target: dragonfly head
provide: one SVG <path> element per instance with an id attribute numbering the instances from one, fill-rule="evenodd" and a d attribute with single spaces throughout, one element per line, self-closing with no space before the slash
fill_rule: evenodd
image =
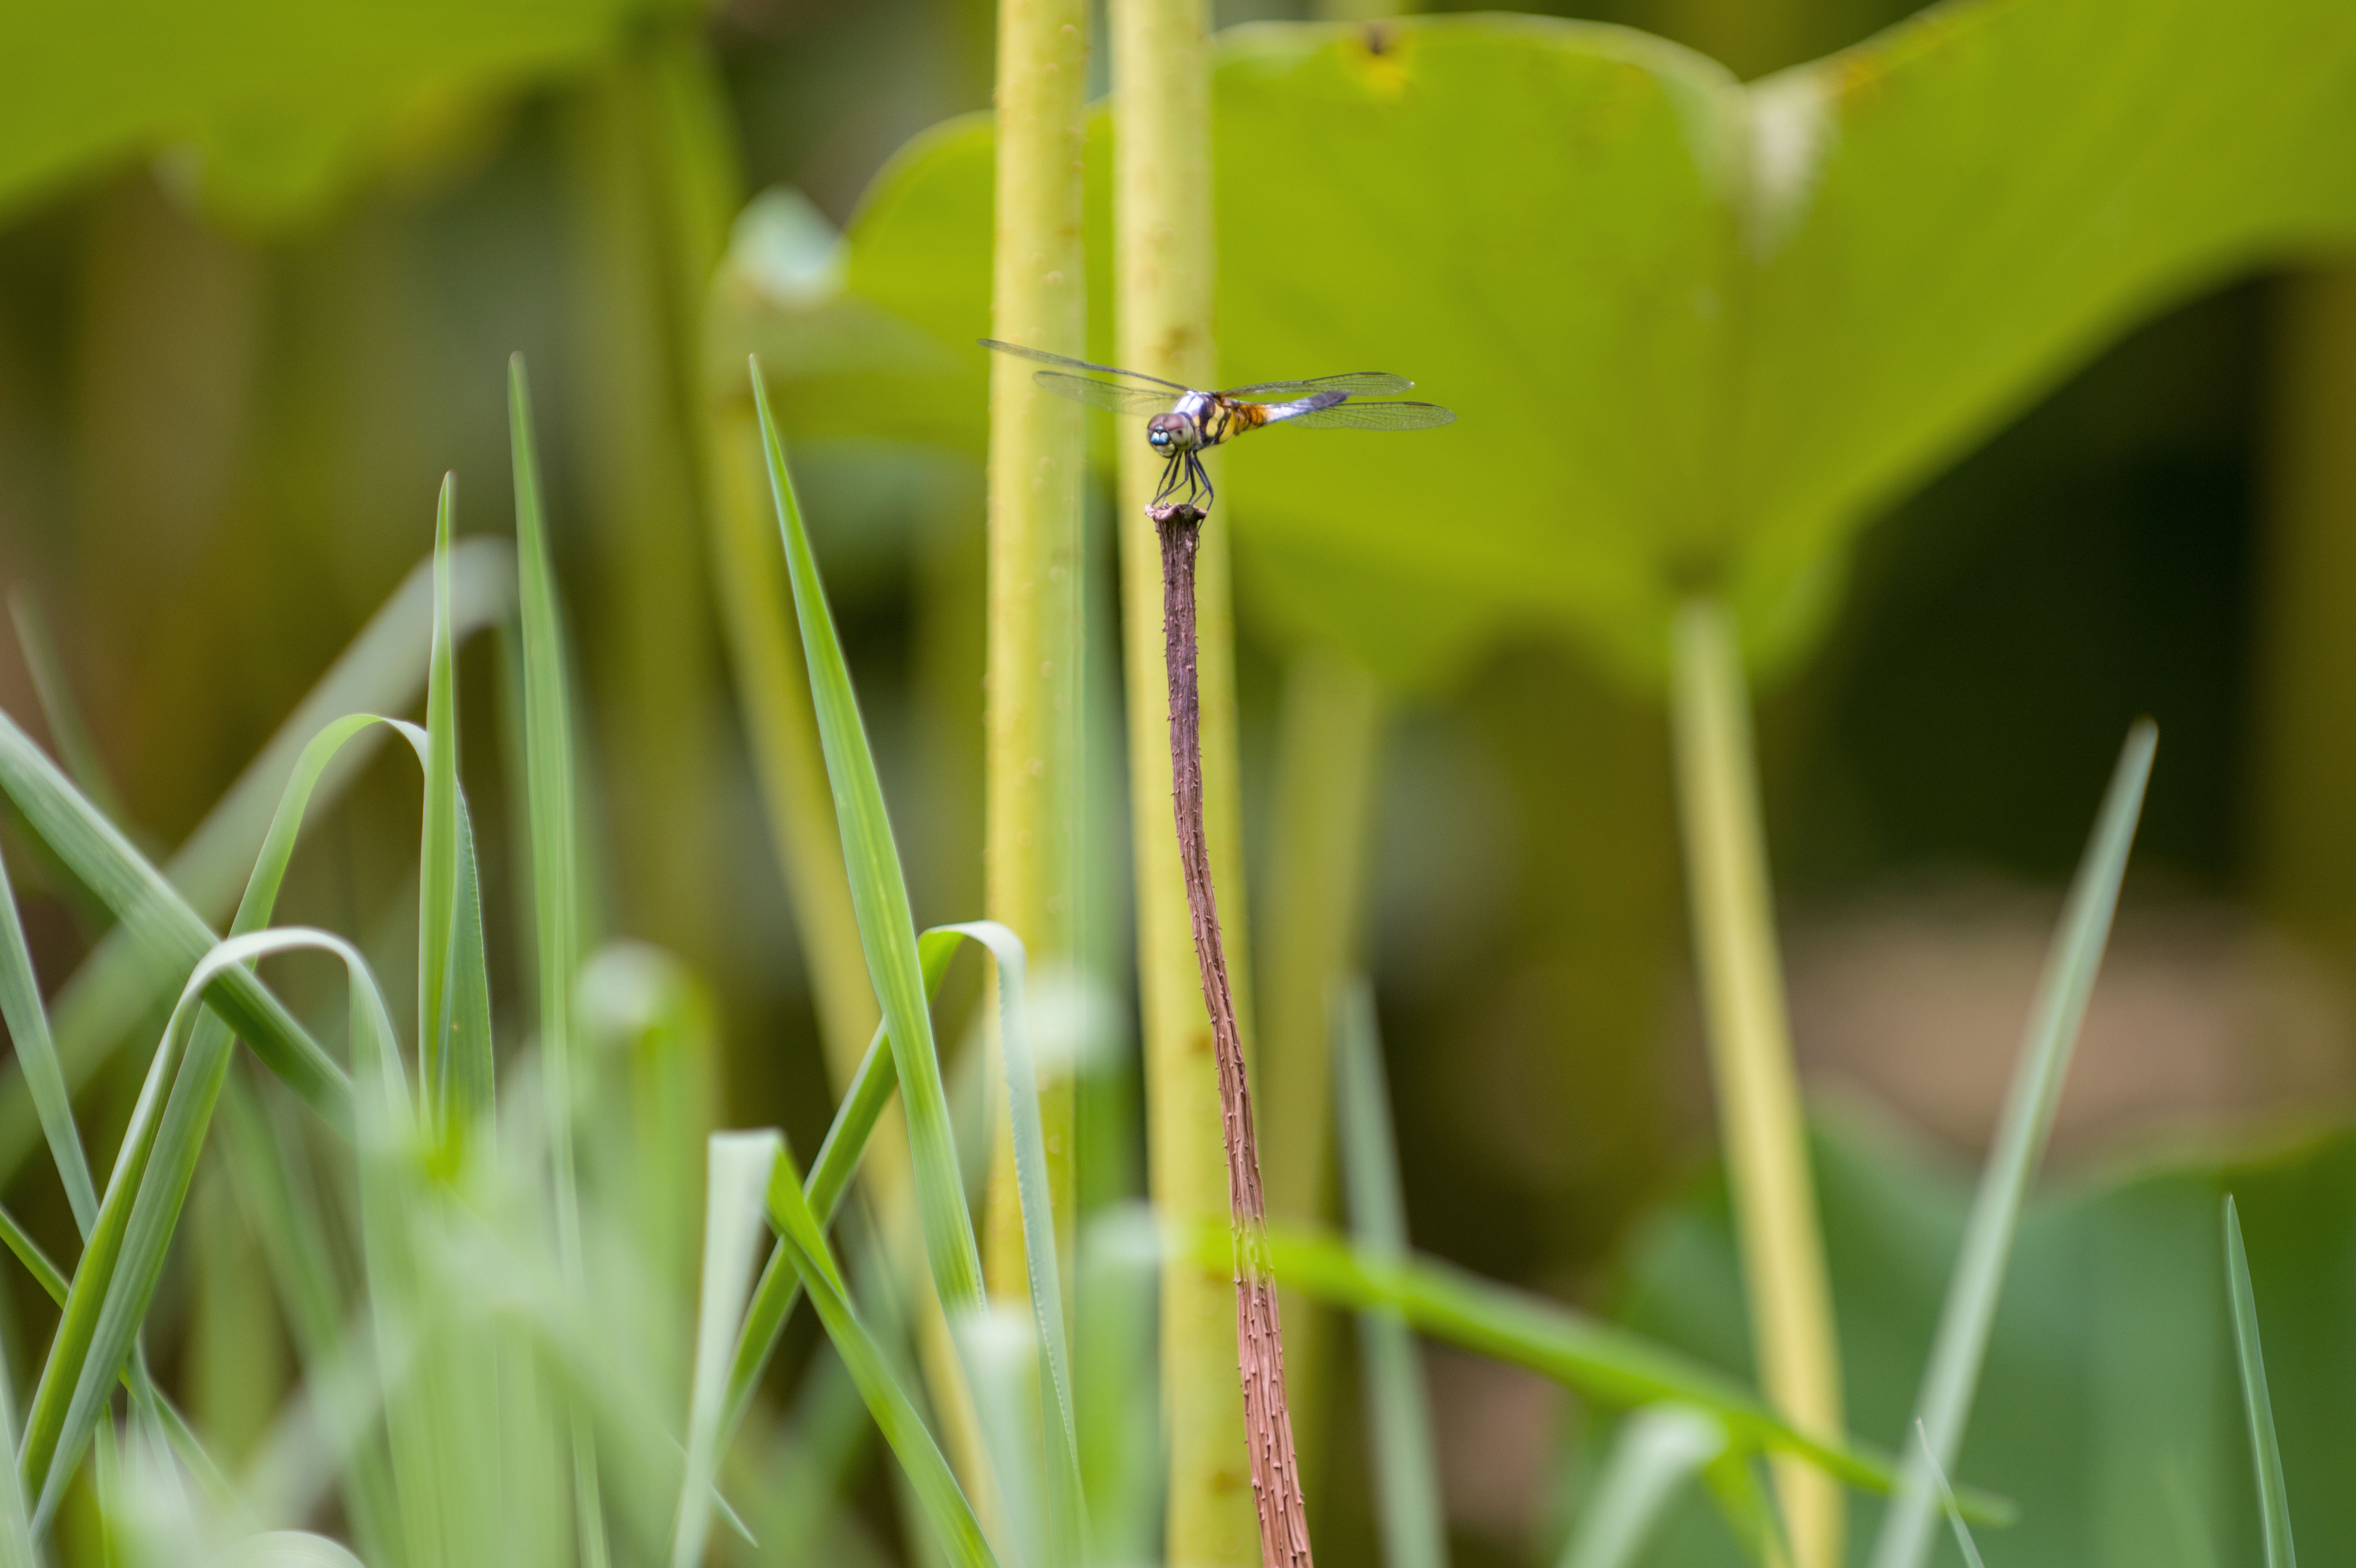
<path id="1" fill-rule="evenodd" d="M 1194 421 L 1187 415 L 1173 412 L 1154 416 L 1148 424 L 1147 440 L 1156 451 L 1164 453 L 1189 450 L 1196 444 L 1196 432 Z"/>

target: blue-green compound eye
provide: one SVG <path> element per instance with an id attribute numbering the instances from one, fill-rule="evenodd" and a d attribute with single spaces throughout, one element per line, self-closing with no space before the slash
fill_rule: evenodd
<path id="1" fill-rule="evenodd" d="M 1149 432 L 1149 443 L 1157 447 L 1167 446 L 1170 441 L 1170 432 L 1164 430 L 1155 430 Z"/>

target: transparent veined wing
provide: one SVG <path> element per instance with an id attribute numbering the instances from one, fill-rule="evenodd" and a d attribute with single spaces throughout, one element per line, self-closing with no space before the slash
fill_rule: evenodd
<path id="1" fill-rule="evenodd" d="M 1066 357 L 999 340 L 978 339 L 980 346 L 999 352 L 1069 370 L 1091 372 L 1099 376 L 1108 376 L 1167 389 L 1172 392 L 1182 394 L 1193 389 L 1180 384 L 1141 373 Z"/>
<path id="2" fill-rule="evenodd" d="M 1455 411 L 1437 404 L 1412 401 L 1349 401 L 1329 406 L 1279 406 L 1269 411 L 1269 422 L 1284 421 L 1305 428 L 1396 431 L 1435 428 L 1455 422 Z"/>
<path id="3" fill-rule="evenodd" d="M 1039 386 L 1080 403 L 1119 413 L 1146 413 L 1166 411 L 1184 393 L 1156 386 L 1132 386 L 1056 371 L 1038 371 L 1033 378 Z"/>
<path id="4" fill-rule="evenodd" d="M 1222 395 L 1256 401 L 1275 402 L 1312 397 L 1323 392 L 1339 392 L 1353 397 L 1390 397 L 1411 389 L 1415 383 L 1404 377 L 1386 372 L 1356 372 L 1298 380 L 1261 383 L 1222 389 Z"/>

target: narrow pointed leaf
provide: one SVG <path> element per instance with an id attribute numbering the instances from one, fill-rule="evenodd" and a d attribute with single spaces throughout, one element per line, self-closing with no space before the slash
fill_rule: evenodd
<path id="1" fill-rule="evenodd" d="M 918 1204 L 930 1266 L 944 1307 L 952 1313 L 982 1308 L 984 1302 L 980 1259 L 958 1166 L 931 1026 L 910 903 L 878 777 L 839 637 L 834 626 L 756 364 L 753 386 L 824 751 L 862 941 L 893 1050 L 912 1147 Z"/>
<path id="2" fill-rule="evenodd" d="M 2237 1362 L 2251 1445 L 2266 1568 L 2296 1568 L 2296 1559 L 2279 1445 L 2266 1379 L 2253 1287 L 2235 1202 L 2229 1194 L 2223 1210 L 2223 1237 Z"/>
<path id="3" fill-rule="evenodd" d="M 96 1189 L 73 1117 L 70 1093 L 59 1059 L 5 863 L 0 863 L 0 1014 L 5 1016 L 15 1054 L 37 1110 L 40 1123 L 79 1230 L 86 1236 L 96 1219 Z"/>
<path id="4" fill-rule="evenodd" d="M 1876 1568 L 1919 1568 L 1930 1546 L 1935 1502 L 1931 1472 L 1953 1467 L 1971 1409 L 2020 1213 L 2048 1137 L 2110 931 L 2155 753 L 2158 731 L 2146 720 L 2130 730 L 2053 940 L 2023 1039 L 2008 1102 L 1968 1221 L 1917 1399 L 1916 1414 L 1922 1443 L 1909 1445 L 1905 1481 L 1883 1519 L 1872 1560 Z"/>

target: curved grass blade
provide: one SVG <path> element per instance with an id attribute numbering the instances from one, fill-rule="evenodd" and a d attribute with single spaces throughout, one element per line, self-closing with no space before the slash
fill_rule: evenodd
<path id="1" fill-rule="evenodd" d="M 877 1424 L 898 1458 L 943 1550 L 955 1568 L 995 1568 L 995 1561 L 975 1515 L 928 1430 L 892 1371 L 889 1360 L 851 1307 L 844 1281 L 780 1136 L 775 1134 L 776 1154 L 769 1186 L 768 1212 L 840 1358 L 860 1389 Z"/>
<path id="2" fill-rule="evenodd" d="M 0 1016 L 5 1016 L 16 1058 L 33 1099 L 79 1231 L 86 1237 L 96 1220 L 97 1196 L 87 1160 L 73 1118 L 70 1093 L 59 1062 L 5 862 L 0 862 Z"/>
<path id="3" fill-rule="evenodd" d="M 1085 1520 L 1063 1288 L 1048 1177 L 1040 1086 L 1024 1007 L 1025 950 L 1016 933 L 998 921 L 979 921 L 937 928 L 967 937 L 988 949 L 998 966 L 1001 1047 L 1033 1326 L 1041 1350 L 1042 1402 L 1048 1456 L 1046 1563 L 1054 1565 L 1076 1562 L 1082 1548 Z"/>
<path id="4" fill-rule="evenodd" d="M 752 367 L 753 389 L 787 563 L 862 942 L 893 1050 L 909 1129 L 919 1211 L 931 1267 L 943 1307 L 950 1315 L 985 1309 L 980 1263 L 958 1166 L 931 1026 L 910 904 L 880 784 L 840 641 L 831 618 L 756 362 Z"/>
<path id="5" fill-rule="evenodd" d="M 1728 1447 L 1725 1430 L 1712 1418 L 1681 1405 L 1661 1405 L 1638 1411 L 1627 1419 L 1615 1441 L 1590 1498 L 1583 1504 L 1558 1568 L 1622 1568 L 1636 1559 L 1676 1488 L 1716 1460 Z"/>
<path id="6" fill-rule="evenodd" d="M 2131 726 L 2062 912 L 2032 1007 L 2002 1120 L 1969 1215 L 1915 1406 L 1922 1444 L 1910 1445 L 1904 1480 L 1882 1520 L 1872 1560 L 1875 1568 L 1919 1568 L 1930 1546 L 1934 1502 L 1930 1471 L 1952 1467 L 1967 1423 L 2022 1205 L 2048 1137 L 2110 930 L 2156 750 L 2157 728 L 2147 719 Z"/>
<path id="7" fill-rule="evenodd" d="M 133 932 L 154 963 L 186 975 L 217 944 L 212 931 L 171 885 L 67 780 L 14 721 L 0 712 L 0 786 L 16 805 L 35 832 Z M 250 1043 L 262 1061 L 333 1125 L 348 1126 L 349 1084 L 343 1072 L 269 990 L 245 968 L 233 966 L 217 971 L 207 1005 Z"/>
<path id="8" fill-rule="evenodd" d="M 350 711 L 400 711 L 414 700 L 425 678 L 433 606 L 433 562 L 429 560 L 414 569 L 299 704 L 162 870 L 203 921 L 220 920 L 231 910 L 299 754 L 322 726 Z M 111 931 L 55 997 L 49 1014 L 68 1087 L 76 1093 L 148 1012 L 169 998 L 188 965 L 157 961 L 142 934 L 121 925 Z M 505 617 L 513 600 L 512 556 L 488 539 L 464 539 L 452 548 L 454 635 L 460 638 Z M 12 1177 L 41 1133 L 17 1063 L 0 1064 L 0 1181 Z M 338 795 L 363 759 L 353 753 L 320 784 L 327 797 Z"/>
<path id="9" fill-rule="evenodd" d="M 2296 1568 L 2296 1559 L 2277 1434 L 2273 1418 L 2248 1262 L 2234 1200 L 2228 1194 L 2223 1208 L 2223 1240 L 2238 1367 L 2249 1431 L 2267 1568 Z"/>
<path id="10" fill-rule="evenodd" d="M 777 1156 L 777 1143 L 772 1135 L 716 1133 L 709 1141 L 704 1251 L 686 1460 L 671 1554 L 672 1568 L 695 1568 L 701 1563 L 709 1528 L 731 1352 L 738 1339 L 755 1253 L 762 1235 L 766 1188 Z"/>
<path id="11" fill-rule="evenodd" d="M 181 1028 L 187 1008 L 185 989 L 123 1143 L 97 1223 L 89 1238 L 28 1420 L 19 1466 L 28 1485 L 39 1476 L 32 1462 L 63 1441 L 79 1442 L 71 1424 L 95 1419 L 76 1407 L 99 1396 L 85 1392 L 88 1357 L 120 1359 L 136 1334 L 188 1186 L 230 1058 L 230 1029 L 209 1008 Z M 218 993 L 215 974 L 248 972 L 220 958 L 233 944 L 251 944 L 271 916 L 316 786 L 344 747 L 373 725 L 389 724 L 409 741 L 423 763 L 431 749 L 428 737 L 412 724 L 354 714 L 329 724 L 300 754 L 267 832 L 229 940 L 206 954 L 192 970 Z M 58 1473 L 42 1479 L 37 1519 L 46 1525 Z M 160 1180 L 151 1192 L 147 1174 L 157 1154 L 164 1156 Z M 128 1295 L 117 1291 L 117 1277 L 130 1264 Z M 70 1387 L 56 1378 L 59 1367 L 75 1367 Z M 136 1299 L 135 1315 L 123 1303 Z M 170 1100 L 158 1104 L 168 1084 Z M 94 1384 L 102 1391 L 112 1374 Z"/>
<path id="12" fill-rule="evenodd" d="M 227 1029 L 203 1003 L 220 975 L 271 954 L 302 948 L 324 949 L 345 960 L 355 993 L 364 988 L 379 1012 L 382 1002 L 355 948 L 331 933 L 293 929 L 235 934 L 204 955 L 194 968 L 169 1020 L 113 1170 L 99 1219 L 78 1266 L 27 1422 L 18 1466 L 29 1493 L 38 1499 L 33 1516 L 37 1533 L 52 1520 L 67 1479 L 104 1409 L 107 1391 L 123 1371 L 160 1279 L 166 1249 L 183 1207 L 234 1043 Z"/>
<path id="13" fill-rule="evenodd" d="M 805 1188 L 805 1200 L 823 1226 L 830 1228 L 879 1116 L 896 1091 L 897 1078 L 887 1029 L 880 1026 L 820 1147 Z M 723 1433 L 734 1433 L 777 1345 L 801 1288 L 799 1275 L 780 1246 L 765 1268 L 746 1317 L 731 1374 Z M 927 1001 L 936 997 L 961 940 L 944 931 L 927 931 L 918 941 L 919 956 Z"/>
<path id="14" fill-rule="evenodd" d="M 1273 1224 L 1267 1234 L 1274 1270 L 1281 1282 L 1333 1305 L 1355 1308 L 1395 1307 L 1417 1330 L 1431 1337 L 1539 1372 L 1606 1404 L 1632 1408 L 1659 1403 L 1683 1403 L 1709 1414 L 1725 1427 L 1734 1452 L 1767 1451 L 1797 1455 L 1844 1482 L 1870 1490 L 1888 1493 L 1896 1479 L 1890 1461 L 1857 1445 L 1830 1445 L 1792 1428 L 1734 1381 L 1642 1337 L 1553 1302 L 1478 1278 L 1432 1258 L 1373 1256 L 1333 1239 Z M 1205 1224 L 1188 1237 L 1188 1257 L 1202 1267 L 1223 1267 L 1233 1244 L 1226 1224 Z M 2014 1510 L 2001 1500 L 1966 1489 L 1960 1495 L 1967 1516 L 1984 1524 L 2009 1524 Z"/>

